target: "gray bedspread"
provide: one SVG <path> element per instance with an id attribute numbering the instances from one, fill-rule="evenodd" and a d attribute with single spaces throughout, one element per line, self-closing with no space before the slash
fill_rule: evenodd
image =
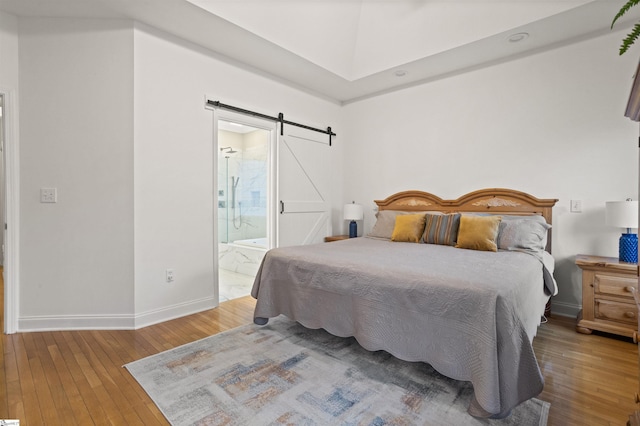
<path id="1" fill-rule="evenodd" d="M 483 252 L 436 245 L 394 242 L 369 238 L 355 238 L 331 243 L 273 249 L 267 252 L 253 286 L 252 295 L 257 301 L 254 316 L 256 322 L 283 314 L 309 328 L 322 328 L 337 336 L 354 336 L 363 347 L 369 350 L 384 350 L 403 360 L 427 362 L 442 374 L 454 379 L 473 382 L 475 396 L 468 413 L 478 417 L 504 417 L 514 406 L 542 392 L 543 380 L 531 344 L 548 298 L 544 291 L 542 263 L 536 257 L 517 252 Z"/>

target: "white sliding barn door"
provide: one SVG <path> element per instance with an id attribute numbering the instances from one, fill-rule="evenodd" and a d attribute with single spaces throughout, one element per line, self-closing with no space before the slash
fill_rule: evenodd
<path id="1" fill-rule="evenodd" d="M 278 135 L 278 173 L 277 182 L 278 190 L 277 247 L 318 243 L 324 242 L 324 237 L 330 234 L 331 221 L 330 216 L 330 184 L 331 180 L 329 135 L 285 124 L 284 135 Z"/>

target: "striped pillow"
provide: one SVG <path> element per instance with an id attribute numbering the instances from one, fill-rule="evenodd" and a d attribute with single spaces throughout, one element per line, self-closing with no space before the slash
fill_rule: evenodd
<path id="1" fill-rule="evenodd" d="M 458 213 L 453 214 L 442 214 L 436 215 L 430 214 L 426 214 L 425 230 L 423 236 L 423 243 L 455 246 L 457 238 L 461 215 Z"/>

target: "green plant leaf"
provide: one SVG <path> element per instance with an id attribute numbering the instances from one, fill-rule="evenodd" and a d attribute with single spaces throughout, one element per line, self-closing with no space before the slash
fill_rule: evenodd
<path id="1" fill-rule="evenodd" d="M 613 20 L 611 26 L 612 29 L 614 25 L 617 20 L 621 17 L 632 7 L 640 3 L 640 0 L 629 0 L 620 10 L 616 15 Z"/>
<path id="2" fill-rule="evenodd" d="M 623 42 L 620 48 L 619 54 L 621 55 L 625 53 L 636 40 L 640 35 L 640 23 L 636 23 L 633 28 L 633 29 L 627 36 L 623 41 Z"/>

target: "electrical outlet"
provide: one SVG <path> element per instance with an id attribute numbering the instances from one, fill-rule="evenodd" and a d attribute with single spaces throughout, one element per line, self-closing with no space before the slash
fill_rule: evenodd
<path id="1" fill-rule="evenodd" d="M 578 213 L 582 212 L 582 200 L 571 200 L 570 211 L 573 212 Z"/>
<path id="2" fill-rule="evenodd" d="M 172 269 L 166 269 L 166 282 L 169 283 L 173 282 L 175 278 L 174 275 L 174 270 Z"/>
<path id="3" fill-rule="evenodd" d="M 41 188 L 40 191 L 40 202 L 43 203 L 56 203 L 57 201 L 57 188 Z"/>

